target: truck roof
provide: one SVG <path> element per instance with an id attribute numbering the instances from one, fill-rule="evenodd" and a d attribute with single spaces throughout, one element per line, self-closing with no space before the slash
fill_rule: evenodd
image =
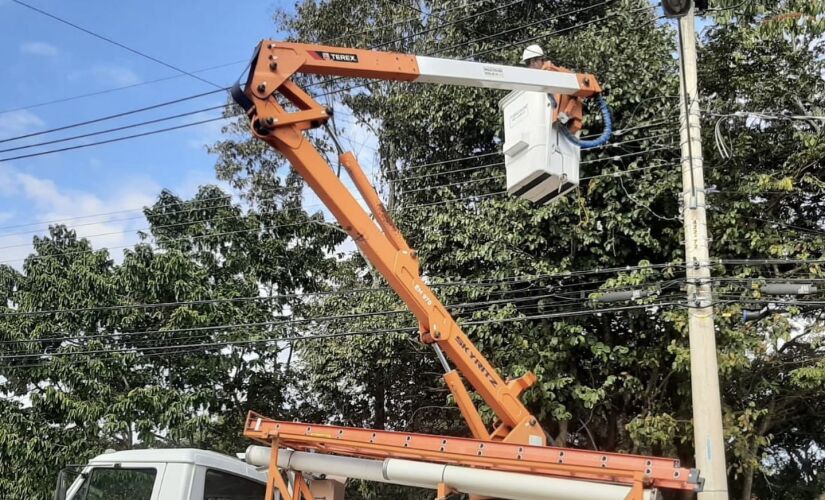
<path id="1" fill-rule="evenodd" d="M 89 466 L 109 465 L 117 463 L 148 463 L 152 462 L 175 463 L 188 463 L 208 467 L 266 481 L 266 472 L 233 457 L 212 451 L 190 448 L 170 448 L 168 449 L 144 449 L 117 451 L 98 455 L 89 461 Z"/>

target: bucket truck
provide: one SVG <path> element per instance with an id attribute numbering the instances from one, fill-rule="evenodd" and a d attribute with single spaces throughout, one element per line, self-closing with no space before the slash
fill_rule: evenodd
<path id="1" fill-rule="evenodd" d="M 409 308 L 419 323 L 420 341 L 431 346 L 444 369 L 444 379 L 473 437 L 463 438 L 279 421 L 249 412 L 243 434 L 265 446 L 250 446 L 245 455 L 248 463 L 266 470 L 265 500 L 318 498 L 327 476 L 339 473 L 349 477 L 429 488 L 443 499 L 452 491 L 497 498 L 656 498 L 658 489 L 697 491 L 702 487 L 697 470 L 680 467 L 679 460 L 546 446 L 546 432 L 519 398 L 537 379 L 533 373 L 505 380 L 478 350 L 420 275 L 416 252 L 409 246 L 351 152 L 340 151 L 340 161 L 367 206 L 363 208 L 304 132 L 326 125 L 334 111 L 321 105 L 291 78 L 297 74 L 306 74 L 479 87 L 511 91 L 499 103 L 504 115 L 505 139 L 503 146 L 508 192 L 541 204 L 550 202 L 577 185 L 583 98 L 599 98 L 608 126 L 610 121 L 596 77 L 552 68 L 538 69 L 365 50 L 264 40 L 258 46 L 245 82 L 232 88 L 232 96 L 249 118 L 252 134 L 278 151 L 306 181 L 362 252 Z M 484 423 L 464 383 L 468 383 L 497 417 L 492 427 Z M 83 495 L 85 485 L 95 477 L 95 461 L 69 493 L 70 500 L 86 500 L 100 497 Z M 98 457 L 108 467 L 135 467 L 131 455 Z M 184 500 L 191 496 L 159 496 L 157 481 L 148 500 Z M 147 459 L 163 462 L 162 452 L 145 451 Z M 192 460 L 191 481 L 204 476 Z M 325 498 L 341 498 L 335 493 L 324 493 Z M 235 463 L 232 474 L 244 474 Z M 260 479 L 251 474 L 243 477 L 252 481 Z"/>

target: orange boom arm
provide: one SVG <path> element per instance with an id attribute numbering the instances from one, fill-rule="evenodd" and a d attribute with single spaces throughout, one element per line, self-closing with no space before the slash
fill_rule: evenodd
<path id="1" fill-rule="evenodd" d="M 295 73 L 305 73 L 412 82 L 437 83 L 514 90 L 538 91 L 571 96 L 591 96 L 601 91 L 592 75 L 414 56 L 402 54 L 291 43 L 263 41 L 251 63 L 251 69 L 244 89 L 233 88 L 233 97 L 246 111 L 251 121 L 253 133 L 279 151 L 315 192 L 364 254 L 408 306 L 419 322 L 422 342 L 433 344 L 446 371 L 445 380 L 474 436 L 479 439 L 538 445 L 546 444 L 545 433 L 521 401 L 519 396 L 537 380 L 531 372 L 513 381 L 505 381 L 472 343 L 420 275 L 417 257 L 393 223 L 390 216 L 353 155 L 343 152 L 341 161 L 366 203 L 369 213 L 361 207 L 324 158 L 302 132 L 325 124 L 332 114 L 290 80 Z M 470 398 L 459 373 L 464 377 L 500 420 L 495 429 L 487 430 Z M 298 111 L 287 111 L 277 97 L 288 100 Z M 456 366 L 451 371 L 443 354 Z"/>

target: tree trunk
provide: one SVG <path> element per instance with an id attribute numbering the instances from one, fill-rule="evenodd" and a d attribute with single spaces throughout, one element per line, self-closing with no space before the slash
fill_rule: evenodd
<path id="1" fill-rule="evenodd" d="M 569 420 L 563 420 L 558 422 L 559 428 L 559 433 L 556 439 L 556 446 L 563 447 L 567 446 L 568 434 L 568 430 Z"/>
<path id="2" fill-rule="evenodd" d="M 743 481 L 742 490 L 740 497 L 741 500 L 750 500 L 751 498 L 754 475 L 756 471 L 749 466 L 746 470 Z M 776 399 L 771 399 L 767 409 L 768 411 L 764 419 L 761 423 L 757 432 L 757 436 L 764 436 L 770 428 L 772 416 L 776 409 Z M 754 445 L 752 452 L 755 456 L 759 451 L 758 445 Z"/>
<path id="3" fill-rule="evenodd" d="M 755 472 L 752 468 L 748 468 L 745 473 L 743 482 L 742 487 L 742 491 L 740 497 L 741 500 L 750 500 L 753 483 L 754 473 Z"/>
<path id="4" fill-rule="evenodd" d="M 374 416 L 373 428 L 378 429 L 385 429 L 386 423 L 386 387 L 383 379 L 380 379 L 374 387 L 373 395 L 375 411 Z"/>

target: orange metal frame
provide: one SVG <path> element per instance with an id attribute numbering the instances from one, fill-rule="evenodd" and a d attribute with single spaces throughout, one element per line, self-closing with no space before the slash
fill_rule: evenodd
<path id="1" fill-rule="evenodd" d="M 244 436 L 273 447 L 271 466 L 277 459 L 277 447 L 286 447 L 297 450 L 370 458 L 398 458 L 459 465 L 594 481 L 628 484 L 641 491 L 646 487 L 696 491 L 700 485 L 696 469 L 682 468 L 678 460 L 654 457 L 542 446 L 532 446 L 474 439 L 334 426 L 278 421 L 250 412 L 245 425 Z"/>
<path id="2" fill-rule="evenodd" d="M 253 62 L 245 90 L 253 133 L 282 153 L 319 197 L 364 254 L 405 302 L 419 322 L 421 340 L 426 343 L 436 343 L 501 421 L 492 431 L 487 431 L 458 374 L 448 374 L 448 385 L 459 402 L 459 406 L 476 438 L 523 443 L 546 444 L 544 431 L 520 400 L 521 393 L 535 383 L 536 377 L 531 373 L 510 381 L 505 381 L 468 338 L 420 275 L 416 255 L 393 223 L 386 209 L 352 153 L 343 153 L 341 161 L 370 210 L 365 211 L 310 141 L 304 137 L 303 131 L 324 124 L 330 117 L 331 110 L 327 110 L 289 79 L 295 72 L 304 72 L 412 81 L 417 75 L 414 56 L 300 44 L 263 41 Z M 340 62 L 312 54 L 356 55 L 358 63 Z M 278 97 L 285 100 L 298 111 L 288 111 Z"/>
<path id="3" fill-rule="evenodd" d="M 345 152 L 339 157 L 370 211 L 365 211 L 303 132 L 324 125 L 332 114 L 289 79 L 298 72 L 404 81 L 412 81 L 419 75 L 415 57 L 408 55 L 312 45 L 263 41 L 253 59 L 244 92 L 233 90 L 233 97 L 246 109 L 254 135 L 279 151 L 315 192 L 366 257 L 385 278 L 418 319 L 422 342 L 437 345 L 456 366 L 443 377 L 476 440 L 392 433 L 365 430 L 311 426 L 265 420 L 266 429 L 253 428 L 247 423 L 246 435 L 272 445 L 275 454 L 279 444 L 299 449 L 321 449 L 352 455 L 375 456 L 397 456 L 530 472 L 636 483 L 655 478 L 654 484 L 685 489 L 688 473 L 670 460 L 543 447 L 546 443 L 544 431 L 520 400 L 520 394 L 536 382 L 535 374 L 528 373 L 517 379 L 505 381 L 474 345 L 421 277 L 416 255 L 393 223 L 390 216 L 353 155 Z M 486 427 L 470 397 L 459 372 L 497 416 L 498 421 L 491 430 Z M 284 483 L 275 466 L 271 465 L 270 494 Z"/>

